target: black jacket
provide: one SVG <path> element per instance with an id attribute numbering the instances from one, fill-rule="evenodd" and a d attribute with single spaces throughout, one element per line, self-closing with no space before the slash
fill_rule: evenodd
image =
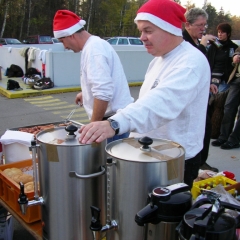
<path id="1" fill-rule="evenodd" d="M 232 56 L 228 55 L 230 54 L 230 49 L 233 48 L 235 52 L 238 46 L 229 39 L 223 46 L 222 49 L 225 49 L 227 52 L 227 56 L 228 56 L 225 60 L 224 66 L 225 66 L 223 70 L 224 73 L 222 77 L 223 80 L 228 81 L 228 79 L 234 67 L 233 68 L 232 61 Z M 214 66 L 215 56 L 215 55 L 218 49 L 213 43 L 209 48 L 207 52 L 207 58 L 209 62 L 211 70 L 211 72 Z"/>
<path id="2" fill-rule="evenodd" d="M 187 31 L 188 30 L 184 30 L 183 33 L 183 39 L 191 44 L 198 49 L 199 49 L 205 56 L 207 51 L 205 46 L 201 44 L 200 43 L 198 40 L 199 44 L 199 45 L 196 44 L 191 37 Z"/>

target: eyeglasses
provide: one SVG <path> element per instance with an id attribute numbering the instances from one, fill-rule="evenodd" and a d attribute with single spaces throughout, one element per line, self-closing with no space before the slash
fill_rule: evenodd
<path id="1" fill-rule="evenodd" d="M 190 24 L 190 25 L 200 28 L 208 28 L 208 25 L 206 24 Z"/>

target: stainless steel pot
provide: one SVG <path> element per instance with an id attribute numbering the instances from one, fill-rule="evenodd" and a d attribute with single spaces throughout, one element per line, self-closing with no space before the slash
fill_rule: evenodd
<path id="1" fill-rule="evenodd" d="M 141 139 L 136 139 L 132 138 L 115 141 L 106 145 L 106 151 L 112 159 L 108 159 L 107 176 L 107 186 L 108 192 L 107 201 L 107 223 L 110 224 L 114 220 L 117 224 L 116 230 L 107 231 L 107 240 L 140 240 L 147 239 L 147 234 L 155 234 L 146 232 L 144 228 L 137 225 L 134 219 L 137 212 L 145 206 L 147 201 L 147 196 L 155 187 L 171 185 L 172 184 L 182 182 L 184 177 L 184 158 L 185 152 L 182 146 L 177 143 L 171 141 L 160 139 L 150 139 L 145 137 Z M 150 230 L 155 231 L 154 226 Z"/>
<path id="2" fill-rule="evenodd" d="M 106 201 L 105 196 L 105 170 L 104 166 L 106 161 L 105 142 L 98 144 L 93 144 L 83 145 L 78 143 L 78 133 L 74 134 L 77 127 L 72 126 L 67 127 L 68 135 L 64 127 L 56 128 L 50 131 L 48 130 L 40 132 L 37 136 L 37 142 L 39 146 L 37 150 L 39 165 L 40 193 L 43 200 L 42 209 L 43 235 L 43 239 L 54 240 L 88 240 L 93 239 L 92 231 L 88 228 L 91 221 L 91 213 L 90 206 L 94 205 L 102 209 L 101 221 L 105 222 L 105 205 Z"/>

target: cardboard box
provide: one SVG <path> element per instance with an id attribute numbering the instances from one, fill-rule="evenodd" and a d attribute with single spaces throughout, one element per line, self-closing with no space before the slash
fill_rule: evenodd
<path id="1" fill-rule="evenodd" d="M 29 173 L 32 169 L 32 160 L 24 160 L 26 161 L 21 161 L 9 164 L 1 165 L 0 168 L 0 198 L 19 215 L 25 222 L 30 223 L 37 221 L 41 219 L 41 208 L 39 205 L 35 206 L 28 207 L 27 210 L 26 215 L 23 215 L 20 210 L 20 207 L 18 203 L 18 200 L 20 192 L 20 188 L 19 184 L 14 181 L 8 177 L 7 177 L 3 171 L 8 168 L 14 168 L 12 167 L 18 168 L 25 172 Z M 34 191 L 28 191 L 30 192 L 25 192 L 29 201 L 34 199 Z"/>

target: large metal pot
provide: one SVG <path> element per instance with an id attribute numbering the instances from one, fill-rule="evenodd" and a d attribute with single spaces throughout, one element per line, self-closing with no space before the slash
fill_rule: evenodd
<path id="1" fill-rule="evenodd" d="M 39 162 L 40 193 L 44 202 L 42 206 L 43 239 L 58 240 L 89 240 L 94 238 L 89 227 L 91 220 L 91 213 L 90 206 L 93 205 L 102 208 L 101 221 L 105 222 L 105 183 L 104 168 L 106 157 L 105 146 L 105 142 L 98 144 L 97 143 L 84 145 L 78 143 L 78 133 L 74 134 L 77 127 L 71 126 L 66 129 L 70 132 L 67 134 L 64 127 L 59 127 L 50 131 L 48 130 L 40 132 L 37 136 L 37 142 L 39 146 L 37 151 Z"/>
<path id="2" fill-rule="evenodd" d="M 108 154 L 112 159 L 112 163 L 108 158 L 107 177 L 108 200 L 107 207 L 107 222 L 109 223 L 114 220 L 117 222 L 117 230 L 112 230 L 107 232 L 107 240 L 140 240 L 147 239 L 147 234 L 154 234 L 154 227 L 151 228 L 151 233 L 146 232 L 144 228 L 137 225 L 134 219 L 137 212 L 145 206 L 147 201 L 147 196 L 155 187 L 171 185 L 172 184 L 182 182 L 184 178 L 184 158 L 185 152 L 182 146 L 177 143 L 168 140 L 158 139 L 150 139 L 146 137 L 141 139 L 136 139 L 132 138 L 115 141 L 106 145 L 106 150 Z"/>

